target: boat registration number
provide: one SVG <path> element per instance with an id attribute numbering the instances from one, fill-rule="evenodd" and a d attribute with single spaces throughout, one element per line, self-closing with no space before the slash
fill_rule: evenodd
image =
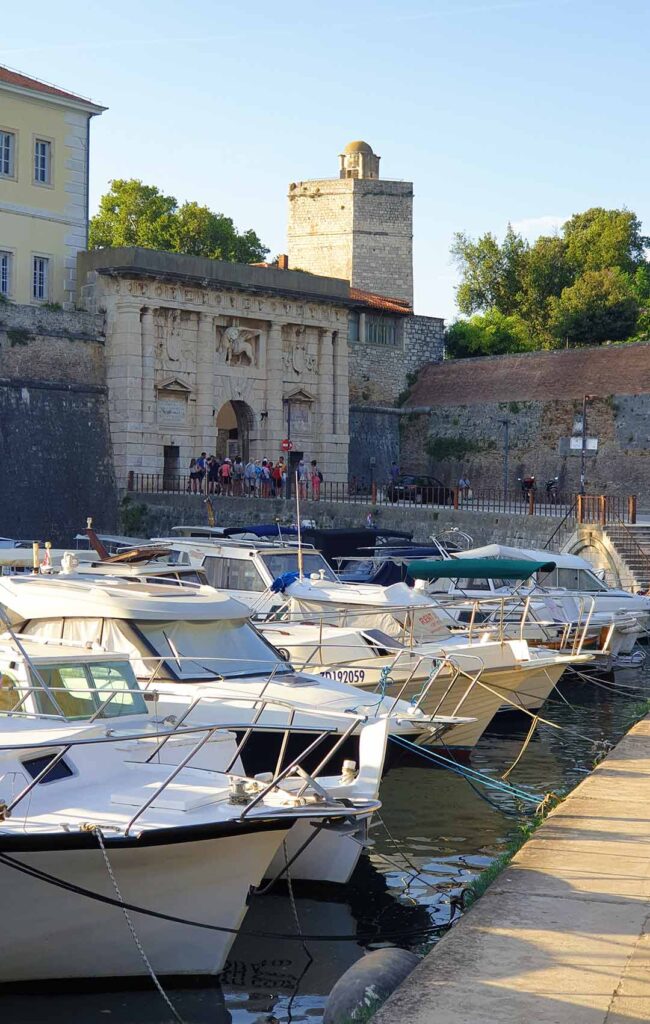
<path id="1" fill-rule="evenodd" d="M 324 671 L 320 674 L 325 678 L 352 684 L 357 684 L 365 681 L 365 671 L 362 669 L 338 669 Z"/>

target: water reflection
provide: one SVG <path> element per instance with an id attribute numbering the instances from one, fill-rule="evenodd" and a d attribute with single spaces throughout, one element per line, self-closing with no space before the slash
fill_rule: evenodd
<path id="1" fill-rule="evenodd" d="M 372 847 L 361 861 L 350 885 L 340 892 L 334 887 L 295 887 L 295 908 L 303 934 L 344 936 L 347 941 L 300 942 L 283 939 L 268 941 L 244 933 L 235 940 L 220 989 L 172 990 L 170 996 L 186 1024 L 254 1024 L 319 1020 L 327 994 L 338 977 L 369 948 L 385 939 L 412 949 L 424 949 L 436 935 L 427 936 L 428 926 L 449 921 L 451 898 L 506 845 L 520 824 L 534 812 L 534 805 L 522 806 L 510 795 L 471 786 L 465 779 L 424 764 L 392 768 L 382 784 L 382 811 L 372 830 Z M 561 683 L 560 691 L 544 707 L 542 716 L 561 728 L 541 722 L 510 778 L 513 783 L 538 795 L 572 789 L 592 766 L 598 743 L 605 739 L 616 741 L 626 730 L 640 704 L 650 696 L 650 671 L 622 672 L 603 686 L 575 680 Z M 61 1024 L 75 1018 L 90 1024 L 111 1019 L 118 1024 L 167 1024 L 172 1018 L 156 991 L 49 996 L 0 996 L 1 1018 L 20 1024 Z M 518 757 L 528 733 L 530 720 L 518 714 L 499 715 L 472 755 L 472 766 L 497 779 Z M 272 931 L 288 935 L 296 934 L 296 919 L 286 889 L 254 899 L 244 924 L 245 932 Z"/>

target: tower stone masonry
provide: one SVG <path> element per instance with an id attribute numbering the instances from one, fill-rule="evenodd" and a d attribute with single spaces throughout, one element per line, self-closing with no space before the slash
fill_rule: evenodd
<path id="1" fill-rule="evenodd" d="M 379 158 L 366 142 L 356 141 L 348 144 L 340 157 L 339 177 L 291 183 L 289 189 L 288 242 L 289 266 L 321 275 L 348 279 L 354 288 L 400 299 L 412 308 L 413 302 L 413 183 L 379 178 Z"/>

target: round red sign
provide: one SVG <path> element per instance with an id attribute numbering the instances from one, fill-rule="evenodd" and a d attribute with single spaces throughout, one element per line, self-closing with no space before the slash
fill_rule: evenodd
<path id="1" fill-rule="evenodd" d="M 287 452 L 292 450 L 294 446 L 292 441 L 289 439 L 284 439 L 281 443 L 281 447 L 283 451 Z"/>

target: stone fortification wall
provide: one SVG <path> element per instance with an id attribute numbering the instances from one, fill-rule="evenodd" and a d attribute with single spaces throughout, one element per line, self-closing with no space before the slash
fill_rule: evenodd
<path id="1" fill-rule="evenodd" d="M 103 385 L 105 380 L 103 317 L 85 312 L 48 309 L 44 307 L 3 303 L 0 306 L 0 377 L 53 380 L 71 383 Z"/>
<path id="2" fill-rule="evenodd" d="M 85 516 L 93 514 L 103 530 L 115 529 L 117 503 L 110 440 L 104 364 L 102 318 L 90 314 L 7 304 L 0 306 L 0 502 L 0 535 L 39 540 L 51 539 L 55 544 L 70 543 L 71 536 L 85 524 Z"/>
<path id="3" fill-rule="evenodd" d="M 421 370 L 427 363 L 438 363 L 444 359 L 445 347 L 444 331 L 445 327 L 443 318 L 414 315 L 406 318 L 404 325 L 404 367 L 405 375 Z"/>
<path id="4" fill-rule="evenodd" d="M 398 411 L 381 411 L 359 407 L 350 407 L 350 433 L 349 476 L 361 483 L 369 484 L 373 481 L 382 485 L 389 477 L 390 466 L 393 460 L 399 460 L 399 452 L 400 444 L 399 427 L 400 416 Z"/>
<path id="5" fill-rule="evenodd" d="M 639 495 L 641 502 L 650 491 L 650 344 L 630 345 L 470 360 L 456 360 L 425 367 L 412 389 L 401 422 L 401 466 L 406 472 L 431 473 L 453 484 L 462 473 L 468 474 L 475 488 L 502 487 L 504 455 L 504 419 L 509 423 L 509 486 L 517 488 L 517 477 L 530 472 L 541 482 L 559 475 L 560 490 L 575 491 L 579 486 L 583 395 L 589 394 L 586 437 L 598 439 L 597 453 L 587 451 L 586 482 L 588 491 Z M 409 407 L 430 407 L 427 413 L 408 413 Z"/>
<path id="6" fill-rule="evenodd" d="M 468 533 L 477 545 L 495 542 L 532 547 L 542 546 L 557 527 L 558 519 L 549 517 L 481 514 L 448 509 L 430 510 L 382 507 L 377 510 L 370 505 L 321 502 L 305 502 L 301 505 L 304 518 L 314 520 L 320 527 L 363 527 L 370 509 L 376 514 L 378 527 L 413 532 L 415 539 L 424 542 L 434 533 L 438 534 L 455 527 Z M 166 536 L 174 525 L 207 525 L 205 506 L 201 498 L 193 495 L 162 494 L 158 495 L 130 493 L 122 507 L 122 530 L 134 536 Z M 292 522 L 293 509 L 290 502 L 268 499 L 227 498 L 215 501 L 217 525 L 232 526 L 259 523 Z"/>
<path id="7" fill-rule="evenodd" d="M 366 342 L 350 342 L 349 347 L 350 389 L 350 401 L 357 404 L 374 404 L 393 405 L 407 387 L 413 375 L 428 363 L 441 361 L 444 357 L 444 319 L 422 316 L 407 316 L 400 319 L 398 344 L 394 346 L 377 345 Z"/>
<path id="8" fill-rule="evenodd" d="M 409 405 L 474 405 L 492 401 L 498 402 L 580 398 L 586 393 L 604 397 L 614 394 L 650 393 L 650 343 L 637 343 L 546 352 L 535 352 L 475 359 L 450 360 L 424 368 L 411 392 Z"/>

